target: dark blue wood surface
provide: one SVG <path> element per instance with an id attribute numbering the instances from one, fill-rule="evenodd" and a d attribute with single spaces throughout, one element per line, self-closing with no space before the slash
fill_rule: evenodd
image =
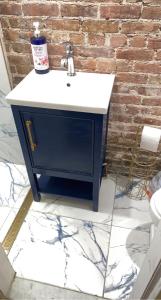
<path id="1" fill-rule="evenodd" d="M 89 175 L 93 175 L 93 149 L 94 127 L 94 122 L 95 121 L 81 118 L 76 118 L 53 115 L 46 113 L 34 113 L 22 112 L 21 115 L 24 123 L 29 119 L 32 123 L 32 131 L 33 139 L 37 145 L 37 146 L 34 152 L 31 151 L 29 143 L 30 155 L 32 158 L 32 166 L 36 168 L 49 169 L 62 171 L 66 171 L 75 173 L 83 173 Z"/>
<path id="2" fill-rule="evenodd" d="M 36 174 L 33 173 L 31 163 L 31 159 L 29 154 L 29 150 L 27 142 L 27 138 L 25 134 L 24 133 L 24 125 L 22 122 L 19 111 L 15 106 L 11 106 L 15 122 L 19 137 L 20 143 L 22 150 L 26 166 L 28 174 L 31 187 L 33 195 L 34 200 L 38 202 L 39 202 L 41 197 L 40 194 L 38 186 L 38 183 Z"/>
<path id="3" fill-rule="evenodd" d="M 84 175 L 86 174 L 73 173 L 66 171 L 50 170 L 38 168 L 32 168 L 33 172 L 33 173 L 42 175 L 47 176 L 51 176 L 63 178 L 66 178 L 78 180 L 84 180 L 88 182 L 93 182 L 93 178 L 92 176 Z"/>
<path id="4" fill-rule="evenodd" d="M 94 211 L 98 211 L 99 197 L 99 192 L 102 175 L 102 166 L 104 158 L 104 148 L 106 132 L 106 115 L 95 114 L 48 109 L 26 107 L 12 106 L 12 109 L 19 136 L 33 194 L 35 200 L 39 201 L 41 192 L 52 192 L 69 196 L 88 199 L 92 198 Z M 25 123 L 28 119 L 32 122 L 31 132 L 33 141 L 37 144 L 35 151 L 32 151 Z M 38 182 L 36 174 L 42 174 L 40 182 Z M 54 177 L 60 177 L 55 180 Z"/>
<path id="5" fill-rule="evenodd" d="M 38 181 L 39 189 L 41 193 L 46 193 L 58 195 L 66 196 L 83 199 L 92 200 L 92 186 L 93 184 L 89 182 L 74 180 L 62 178 L 55 177 L 41 176 Z"/>

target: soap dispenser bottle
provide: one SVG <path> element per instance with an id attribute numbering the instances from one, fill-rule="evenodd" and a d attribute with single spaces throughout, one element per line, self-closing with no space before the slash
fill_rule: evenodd
<path id="1" fill-rule="evenodd" d="M 39 24 L 39 22 L 34 22 L 33 25 L 35 28 L 34 36 L 32 37 L 31 38 L 31 45 L 33 58 L 34 66 L 36 73 L 40 74 L 44 74 L 49 72 L 49 64 L 47 48 L 47 44 L 46 39 L 45 37 L 40 35 Z"/>

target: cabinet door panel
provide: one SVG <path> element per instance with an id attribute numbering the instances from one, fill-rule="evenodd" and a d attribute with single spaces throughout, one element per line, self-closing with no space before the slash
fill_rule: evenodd
<path id="1" fill-rule="evenodd" d="M 33 167 L 39 168 L 59 170 L 65 171 L 72 172 L 84 173 L 92 175 L 93 171 L 93 158 L 94 136 L 94 122 L 93 120 L 78 118 L 67 117 L 54 115 L 55 114 L 32 113 L 23 112 L 21 115 L 24 123 L 25 133 L 27 137 L 28 146 L 30 150 L 30 153 Z M 31 127 L 29 128 L 26 127 L 26 121 L 30 121 Z M 37 147 L 31 147 L 32 141 Z"/>

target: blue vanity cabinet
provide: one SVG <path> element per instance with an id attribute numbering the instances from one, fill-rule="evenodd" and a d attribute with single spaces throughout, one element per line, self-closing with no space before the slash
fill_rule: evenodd
<path id="1" fill-rule="evenodd" d="M 22 112 L 21 115 L 23 124 L 25 125 L 30 121 L 30 134 L 26 127 L 26 135 L 32 134 L 33 143 L 35 143 L 35 148 L 32 152 L 30 141 L 28 138 L 28 146 L 30 153 L 32 163 L 32 167 L 51 170 L 56 170 L 73 173 L 77 173 L 91 175 L 93 174 L 93 147 L 94 125 L 94 121 L 89 119 L 69 117 L 66 116 L 48 113 L 40 113 L 36 112 L 30 113 L 26 112 Z"/>
<path id="2" fill-rule="evenodd" d="M 102 166 L 104 158 L 104 154 L 106 130 L 107 116 L 100 114 L 76 112 L 51 109 L 29 107 L 12 105 L 12 109 L 25 161 L 34 198 L 35 201 L 40 201 L 41 193 L 52 193 L 65 195 L 77 198 L 85 198 L 93 201 L 93 210 L 98 211 L 99 192 L 102 175 Z"/>

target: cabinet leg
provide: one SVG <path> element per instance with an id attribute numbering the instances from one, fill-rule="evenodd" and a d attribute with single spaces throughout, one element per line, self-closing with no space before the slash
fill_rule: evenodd
<path id="1" fill-rule="evenodd" d="M 93 211 L 98 212 L 99 198 L 100 181 L 99 180 L 94 182 L 93 183 Z"/>
<path id="2" fill-rule="evenodd" d="M 30 174 L 29 178 L 32 191 L 33 195 L 34 201 L 39 202 L 40 202 L 41 196 L 39 192 L 38 191 L 38 187 L 37 178 L 35 174 Z"/>
<path id="3" fill-rule="evenodd" d="M 40 193 L 34 190 L 33 191 L 33 187 L 32 190 L 34 201 L 39 202 L 40 202 L 41 198 L 41 197 Z"/>

